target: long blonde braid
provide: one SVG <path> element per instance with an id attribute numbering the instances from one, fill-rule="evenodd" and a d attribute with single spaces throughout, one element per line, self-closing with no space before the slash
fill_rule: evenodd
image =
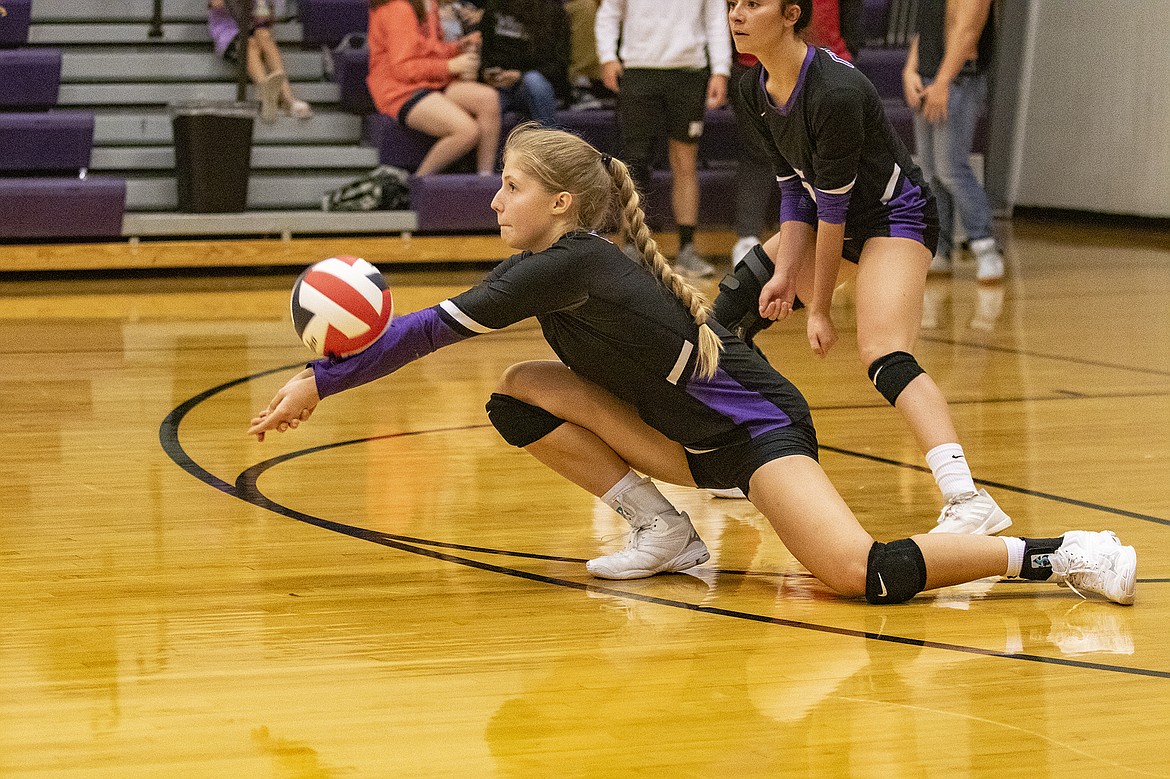
<path id="1" fill-rule="evenodd" d="M 715 374 L 722 345 L 720 339 L 707 324 L 711 309 L 711 305 L 706 296 L 673 270 L 660 251 L 645 221 L 645 216 L 640 204 L 640 196 L 625 163 L 617 159 L 609 159 L 609 168 L 622 206 L 620 215 L 622 231 L 632 240 L 643 265 L 661 281 L 687 308 L 699 328 L 698 354 L 695 373 L 698 377 L 709 378 Z"/>
<path id="2" fill-rule="evenodd" d="M 632 237 L 642 265 L 683 303 L 699 327 L 698 352 L 694 376 L 709 379 L 716 373 L 722 343 L 707 323 L 712 306 L 704 295 L 671 269 L 646 225 L 639 195 L 627 167 L 622 161 L 603 155 L 581 138 L 566 131 L 547 129 L 531 121 L 518 126 L 509 134 L 504 147 L 505 156 L 539 181 L 549 193 L 568 192 L 577 200 L 579 226 L 587 230 L 596 230 L 606 223 L 614 208 L 616 196 L 622 232 Z"/>

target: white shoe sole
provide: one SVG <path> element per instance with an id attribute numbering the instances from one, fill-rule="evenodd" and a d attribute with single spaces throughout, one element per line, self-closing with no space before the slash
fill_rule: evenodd
<path id="1" fill-rule="evenodd" d="M 1001 510 L 997 510 L 986 520 L 974 529 L 962 530 L 949 530 L 938 524 L 927 533 L 952 533 L 968 535 L 994 535 L 1006 529 L 1012 525 L 1012 519 Z"/>
<path id="2" fill-rule="evenodd" d="M 711 558 L 703 540 L 695 540 L 681 553 L 662 565 L 653 569 L 632 569 L 616 572 L 601 570 L 601 566 L 593 567 L 594 560 L 586 563 L 586 567 L 590 574 L 597 578 L 612 580 L 624 580 L 646 578 L 657 574 L 684 571 L 706 562 Z"/>

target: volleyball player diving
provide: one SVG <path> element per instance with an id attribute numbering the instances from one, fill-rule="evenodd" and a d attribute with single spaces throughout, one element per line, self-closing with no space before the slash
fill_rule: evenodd
<path id="1" fill-rule="evenodd" d="M 713 317 L 751 343 L 756 333 L 805 305 L 807 337 L 813 352 L 824 358 L 839 338 L 829 311 L 842 260 L 856 264 L 856 329 L 859 356 L 878 392 L 901 413 L 914 434 L 946 502 L 932 531 L 989 535 L 1005 530 L 1012 522 L 985 490 L 977 489 L 942 392 L 912 354 L 921 322 L 926 277 L 939 236 L 936 203 L 922 174 L 888 122 L 879 95 L 865 76 L 829 51 L 809 47 L 799 35 L 811 18 L 813 0 L 730 0 L 729 23 L 738 51 L 756 56 L 761 62 L 732 86 L 745 108 L 749 132 L 754 132 L 771 157 L 781 192 L 780 231 L 762 246 L 756 246 L 721 284 Z"/>
<path id="2" fill-rule="evenodd" d="M 323 398 L 379 378 L 437 349 L 535 316 L 558 360 L 522 362 L 507 369 L 487 404 L 488 417 L 504 439 L 610 505 L 632 528 L 623 550 L 591 560 L 585 565 L 593 577 L 630 580 L 689 568 L 709 560 L 708 551 L 685 512 L 678 512 L 650 478 L 689 487 L 740 488 L 770 522 L 789 551 L 823 583 L 843 596 L 864 596 L 872 603 L 905 602 L 920 591 L 998 575 L 1048 580 L 1121 603 L 1133 602 L 1137 554 L 1109 532 L 1074 531 L 1051 539 L 1025 539 L 936 533 L 879 544 L 863 529 L 819 465 L 815 431 L 803 395 L 758 354 L 712 318 L 702 296 L 670 268 L 646 226 L 638 194 L 624 163 L 603 155 L 576 135 L 526 124 L 511 132 L 505 146 L 502 186 L 492 201 L 504 241 L 522 252 L 500 263 L 480 284 L 433 307 L 398 317 L 372 347 L 350 358 L 318 360 L 290 380 L 251 422 L 248 433 L 263 441 L 266 433 L 299 427 Z M 638 250 L 637 262 L 597 233 L 615 209 Z"/>

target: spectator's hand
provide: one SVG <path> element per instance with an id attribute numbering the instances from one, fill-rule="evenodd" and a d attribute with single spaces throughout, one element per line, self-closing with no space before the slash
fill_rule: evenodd
<path id="1" fill-rule="evenodd" d="M 276 394 L 268 406 L 252 419 L 247 434 L 256 436 L 259 442 L 264 441 L 265 433 L 272 430 L 279 432 L 297 428 L 302 421 L 306 421 L 311 415 L 320 401 L 313 370 L 307 368 L 291 378 Z"/>
<path id="2" fill-rule="evenodd" d="M 949 84 L 937 80 L 924 88 L 923 92 L 921 112 L 928 122 L 935 124 L 947 120 L 947 107 L 949 88 Z"/>
<path id="3" fill-rule="evenodd" d="M 916 71 L 903 71 L 902 77 L 904 96 L 908 106 L 916 113 L 921 112 L 924 88 L 920 74 Z"/>
<path id="4" fill-rule="evenodd" d="M 828 312 L 816 313 L 810 311 L 807 322 L 806 331 L 812 351 L 820 357 L 826 356 L 838 339 L 836 329 Z"/>
<path id="5" fill-rule="evenodd" d="M 522 78 L 522 73 L 518 70 L 503 70 L 498 77 L 498 84 L 500 88 L 507 88 L 512 86 Z"/>
<path id="6" fill-rule="evenodd" d="M 482 35 L 480 31 L 475 31 L 460 38 L 459 43 L 461 51 L 466 52 L 479 52 L 482 45 Z"/>
<path id="7" fill-rule="evenodd" d="M 208 8 L 223 8 L 225 3 L 224 0 L 208 0 Z"/>
<path id="8" fill-rule="evenodd" d="M 473 27 L 479 25 L 484 12 L 483 8 L 478 8 L 468 3 L 458 3 L 456 10 L 465 25 L 469 27 Z M 478 31 L 473 34 L 479 35 Z"/>
<path id="9" fill-rule="evenodd" d="M 465 52 L 448 60 L 447 65 L 448 71 L 463 80 L 475 80 L 478 73 L 479 65 L 480 60 L 478 54 L 471 52 Z"/>
<path id="10" fill-rule="evenodd" d="M 602 80 L 606 87 L 610 90 L 615 93 L 619 92 L 619 80 L 623 71 L 623 67 L 620 61 L 615 60 L 607 62 L 601 64 Z"/>
<path id="11" fill-rule="evenodd" d="M 715 109 L 725 104 L 727 100 L 727 88 L 728 80 L 727 76 L 720 74 L 714 74 L 710 76 L 707 87 L 706 106 L 709 109 Z"/>

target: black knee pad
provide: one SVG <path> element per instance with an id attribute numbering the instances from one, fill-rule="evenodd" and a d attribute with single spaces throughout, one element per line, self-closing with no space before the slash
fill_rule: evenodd
<path id="1" fill-rule="evenodd" d="M 893 406 L 901 393 L 912 380 L 925 372 L 910 353 L 900 351 L 887 354 L 873 361 L 868 368 L 869 377 L 881 395 Z"/>
<path id="2" fill-rule="evenodd" d="M 491 422 L 507 443 L 517 447 L 525 447 L 539 440 L 554 430 L 565 421 L 545 410 L 505 394 L 493 393 L 485 407 Z"/>
<path id="3" fill-rule="evenodd" d="M 867 568 L 865 597 L 870 604 L 889 604 L 905 602 L 923 590 L 926 583 L 926 567 L 920 548 L 913 540 L 903 539 L 886 544 L 875 542 L 869 552 Z"/>
<path id="4" fill-rule="evenodd" d="M 720 292 L 714 304 L 712 314 L 715 319 L 750 345 L 755 335 L 773 324 L 772 320 L 759 316 L 759 298 L 763 285 L 771 279 L 775 266 L 761 246 L 757 243 L 737 265 L 733 273 L 724 277 L 720 284 Z M 804 305 L 796 299 L 792 310 L 797 310 Z"/>

